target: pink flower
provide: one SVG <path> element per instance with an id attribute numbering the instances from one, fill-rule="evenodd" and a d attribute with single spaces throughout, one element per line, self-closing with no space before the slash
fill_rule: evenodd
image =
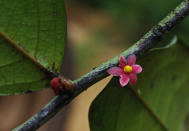
<path id="1" fill-rule="evenodd" d="M 142 67 L 139 65 L 135 64 L 136 58 L 136 56 L 134 55 L 130 55 L 127 60 L 122 56 L 120 56 L 120 60 L 119 67 L 113 67 L 109 69 L 108 70 L 107 72 L 112 75 L 115 76 L 120 76 L 120 85 L 123 87 L 127 85 L 128 83 L 129 82 L 132 86 L 135 85 L 137 79 L 136 74 L 140 73 L 142 71 Z"/>

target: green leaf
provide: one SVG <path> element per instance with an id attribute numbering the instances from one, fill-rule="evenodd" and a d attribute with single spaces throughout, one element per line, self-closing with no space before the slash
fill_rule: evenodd
<path id="1" fill-rule="evenodd" d="M 189 49 L 182 44 L 176 44 L 171 47 L 163 50 L 157 50 L 149 52 L 138 61 L 137 61 L 143 68 L 143 72 L 138 75 L 138 79 L 137 83 L 135 87 L 126 86 L 125 88 L 121 88 L 119 82 L 119 78 L 113 78 L 106 87 L 97 97 L 93 102 L 90 108 L 89 117 L 91 131 L 149 131 L 147 130 L 154 131 L 170 130 L 173 131 L 181 131 L 184 127 L 187 116 L 189 112 L 189 85 L 189 60 L 188 62 L 189 54 Z"/>
<path id="2" fill-rule="evenodd" d="M 64 47 L 66 39 L 66 20 L 65 9 L 63 0 L 40 0 L 36 1 L 30 0 L 22 1 L 24 0 L 15 0 L 17 1 L 5 0 L 7 1 L 2 0 L 0 3 L 1 6 L 0 11 L 0 95 L 6 95 L 19 94 L 31 92 L 39 90 L 44 88 L 48 86 L 51 78 L 52 80 L 52 74 L 49 69 L 55 70 L 60 72 L 60 67 L 63 59 L 64 51 Z"/>
<path id="3" fill-rule="evenodd" d="M 49 69 L 56 68 L 59 72 L 64 52 L 64 47 L 66 39 L 66 20 L 65 9 L 63 0 L 13 0 L 15 1 L 9 0 L 1 0 L 0 3 L 1 6 L 0 11 L 0 31 L 4 33 L 6 37 L 14 41 L 14 43 L 23 48 L 31 57 L 37 61 L 46 68 L 51 68 Z"/>
<path id="4" fill-rule="evenodd" d="M 36 91 L 45 87 L 48 83 L 50 78 L 49 79 L 48 75 L 35 64 L 20 52 L 15 48 L 11 45 L 9 43 L 6 39 L 1 36 L 0 37 L 0 95 L 10 95 L 14 94 L 27 93 L 31 92 Z"/>

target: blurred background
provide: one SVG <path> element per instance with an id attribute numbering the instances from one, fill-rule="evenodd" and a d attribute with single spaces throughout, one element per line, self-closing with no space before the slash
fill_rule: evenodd
<path id="1" fill-rule="evenodd" d="M 73 80 L 77 78 L 122 52 L 144 35 L 152 26 L 156 24 L 181 2 L 181 0 L 114 0 L 65 0 L 66 4 L 68 25 L 68 39 L 65 56 L 62 69 L 65 76 Z M 39 129 L 39 131 L 50 131 L 54 130 L 59 131 L 89 131 L 88 120 L 88 111 L 90 104 L 97 94 L 103 89 L 110 79 L 110 76 L 96 84 L 91 88 L 84 92 L 63 109 L 52 119 Z M 0 97 L 0 102 L 1 106 L 0 113 L 0 131 L 8 131 L 22 123 L 42 108 L 54 95 L 51 89 L 46 89 L 35 93 L 25 95 L 2 97 Z M 175 28 L 171 34 L 176 34 L 182 40 L 189 43 L 189 18 L 188 18 Z"/>

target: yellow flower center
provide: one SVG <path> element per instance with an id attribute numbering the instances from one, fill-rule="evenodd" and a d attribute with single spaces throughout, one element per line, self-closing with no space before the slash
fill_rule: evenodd
<path id="1" fill-rule="evenodd" d="M 133 69 L 132 68 L 131 66 L 127 65 L 124 67 L 124 72 L 127 73 L 131 73 Z"/>

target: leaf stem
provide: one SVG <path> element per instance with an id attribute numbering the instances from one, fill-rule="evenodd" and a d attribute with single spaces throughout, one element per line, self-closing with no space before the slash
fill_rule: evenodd
<path id="1" fill-rule="evenodd" d="M 189 15 L 189 0 L 185 0 L 172 11 L 161 21 L 155 26 L 137 42 L 127 50 L 123 52 L 117 56 L 88 73 L 78 79 L 74 81 L 75 87 L 74 85 L 74 90 L 72 95 L 66 93 L 55 97 L 42 109 L 36 114 L 27 121 L 18 127 L 13 130 L 16 131 L 29 131 L 38 129 L 40 127 L 57 113 L 60 109 L 66 105 L 75 97 L 95 83 L 109 75 L 106 73 L 107 69 L 117 65 L 119 61 L 119 56 L 122 55 L 126 58 L 127 57 L 131 54 L 135 54 L 137 57 L 140 56 L 147 51 L 153 47 L 154 47 L 164 34 L 172 29 L 176 24 L 182 20 L 188 15 Z"/>

